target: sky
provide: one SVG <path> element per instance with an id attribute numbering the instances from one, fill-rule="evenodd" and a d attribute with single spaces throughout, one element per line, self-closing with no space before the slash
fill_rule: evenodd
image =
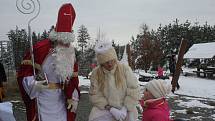
<path id="1" fill-rule="evenodd" d="M 149 29 L 157 29 L 161 23 L 161 25 L 166 25 L 172 22 L 177 18 L 179 19 L 179 23 L 182 23 L 189 19 L 193 23 L 197 21 L 201 25 L 207 21 L 209 25 L 215 25 L 215 0 L 40 0 L 40 5 L 41 7 L 39 16 L 31 22 L 31 26 L 32 30 L 38 33 L 42 33 L 45 29 L 49 30 L 50 26 L 55 25 L 56 23 L 58 11 L 61 5 L 68 2 L 72 3 L 76 11 L 76 19 L 73 28 L 77 37 L 78 27 L 82 24 L 86 26 L 90 35 L 92 39 L 95 39 L 99 30 L 104 34 L 106 39 L 111 40 L 115 40 L 116 43 L 121 44 L 127 44 L 133 34 L 134 38 L 140 31 L 140 27 L 143 23 L 149 25 Z M 0 0 L 0 40 L 8 40 L 6 35 L 11 29 L 15 29 L 17 27 L 27 29 L 27 24 L 32 15 L 25 15 L 20 13 L 16 8 L 16 0 Z M 23 0 L 26 1 L 31 1 L 29 0 Z"/>

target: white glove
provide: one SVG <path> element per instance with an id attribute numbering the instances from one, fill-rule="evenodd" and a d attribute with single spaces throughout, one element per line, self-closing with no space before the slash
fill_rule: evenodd
<path id="1" fill-rule="evenodd" d="M 43 89 L 48 89 L 49 88 L 47 84 L 45 83 L 48 81 L 44 80 L 42 81 L 35 81 L 35 82 L 34 86 L 37 91 L 41 91 Z"/>
<path id="2" fill-rule="evenodd" d="M 67 109 L 71 111 L 69 112 L 76 112 L 78 105 L 78 101 L 76 101 L 72 99 L 67 99 Z"/>
<path id="3" fill-rule="evenodd" d="M 117 121 L 121 121 L 125 120 L 127 113 L 127 109 L 124 107 L 123 106 L 121 110 L 120 110 L 113 107 L 110 109 L 110 112 L 114 117 Z"/>
<path id="4" fill-rule="evenodd" d="M 123 121 L 126 117 L 127 115 L 127 108 L 126 107 L 122 107 L 122 109 L 120 110 L 124 117 Z"/>

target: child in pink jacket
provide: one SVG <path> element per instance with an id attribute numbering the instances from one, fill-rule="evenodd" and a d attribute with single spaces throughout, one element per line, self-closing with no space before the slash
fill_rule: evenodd
<path id="1" fill-rule="evenodd" d="M 152 80 L 147 83 L 145 87 L 144 96 L 142 100 L 140 100 L 140 103 L 143 108 L 142 121 L 174 121 L 170 119 L 170 110 L 168 106 L 168 103 L 165 98 L 168 93 L 170 93 L 171 89 L 171 85 L 167 84 L 164 80 Z"/>
<path id="2" fill-rule="evenodd" d="M 162 78 L 164 75 L 164 69 L 159 65 L 158 64 L 157 70 L 157 74 L 158 78 Z"/>

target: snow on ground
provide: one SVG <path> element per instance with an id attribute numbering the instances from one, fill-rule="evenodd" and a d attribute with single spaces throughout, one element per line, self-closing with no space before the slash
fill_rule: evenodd
<path id="1" fill-rule="evenodd" d="M 88 79 L 85 78 L 87 77 L 79 76 L 79 86 L 85 86 L 89 87 L 90 85 L 90 80 Z"/>
<path id="2" fill-rule="evenodd" d="M 195 120 L 193 119 L 201 121 L 200 118 L 201 120 L 202 116 L 194 116 L 196 117 L 191 117 L 191 119 L 192 119 Z"/>
<path id="3" fill-rule="evenodd" d="M 9 102 L 14 103 L 18 103 L 22 101 L 17 100 L 12 100 Z"/>
<path id="4" fill-rule="evenodd" d="M 181 88 L 174 93 L 185 95 L 199 97 L 213 99 L 215 99 L 215 80 L 212 80 L 204 78 L 190 77 L 180 76 L 179 79 L 179 83 Z"/>
<path id="5" fill-rule="evenodd" d="M 183 97 L 189 100 L 196 100 L 207 101 L 209 99 L 198 97 Z"/>
<path id="6" fill-rule="evenodd" d="M 176 114 L 177 113 L 187 114 L 187 110 L 185 109 L 181 110 L 175 110 Z"/>
<path id="7" fill-rule="evenodd" d="M 88 91 L 82 91 L 79 93 L 84 94 L 88 94 L 90 92 Z"/>
<path id="8" fill-rule="evenodd" d="M 208 105 L 201 102 L 197 100 L 190 100 L 192 101 L 185 102 L 181 102 L 177 105 L 180 106 L 184 107 L 184 106 L 188 108 L 193 107 L 207 108 L 211 109 L 215 109 L 215 107 L 213 106 Z"/>
<path id="9" fill-rule="evenodd" d="M 215 114 L 211 116 L 213 117 L 214 121 L 215 119 Z"/>

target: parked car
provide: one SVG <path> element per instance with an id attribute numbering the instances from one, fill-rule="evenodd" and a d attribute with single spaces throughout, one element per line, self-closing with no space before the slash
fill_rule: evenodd
<path id="1" fill-rule="evenodd" d="M 153 79 L 153 77 L 149 76 L 139 75 L 139 81 L 143 82 L 147 82 Z"/>
<path id="2" fill-rule="evenodd" d="M 90 69 L 88 68 L 80 68 L 79 71 L 79 75 L 80 75 L 87 78 L 88 80 L 89 76 L 88 74 L 90 73 Z"/>
<path id="3" fill-rule="evenodd" d="M 143 82 L 147 82 L 153 79 L 154 77 L 152 74 L 143 72 L 139 72 L 139 81 Z"/>

